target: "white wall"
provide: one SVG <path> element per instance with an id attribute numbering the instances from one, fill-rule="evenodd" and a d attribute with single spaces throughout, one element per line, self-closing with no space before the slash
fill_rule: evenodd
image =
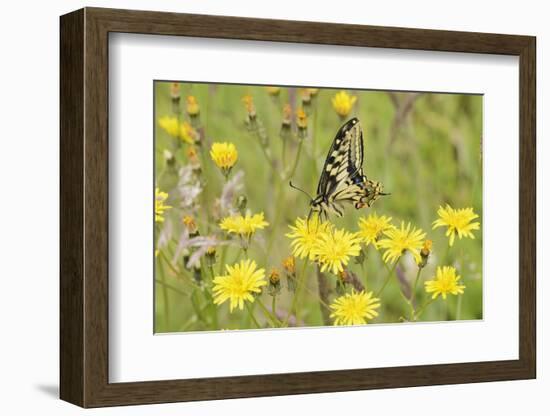
<path id="1" fill-rule="evenodd" d="M 545 62 L 550 54 L 550 29 L 544 2 L 526 0 L 518 2 L 464 0 L 460 2 L 414 1 L 353 2 L 349 0 L 305 2 L 283 0 L 273 1 L 255 1 L 235 0 L 223 3 L 215 0 L 97 1 L 89 2 L 62 0 L 35 3 L 20 0 L 15 2 L 4 2 L 0 18 L 1 41 L 0 56 L 0 140 L 2 144 L 0 155 L 2 202 L 0 206 L 0 308 L 2 339 L 0 343 L 0 408 L 3 414 L 77 414 L 82 410 L 57 400 L 58 367 L 58 16 L 81 6 L 97 6 L 322 21 L 537 35 L 538 45 L 538 116 L 539 268 L 538 272 L 539 350 L 538 380 L 299 396 L 163 405 L 88 411 L 87 414 L 153 414 L 157 415 L 256 414 L 264 415 L 309 412 L 321 415 L 348 412 L 352 414 L 460 415 L 471 414 L 548 414 L 549 405 L 547 397 L 550 386 L 550 365 L 543 350 L 550 333 L 541 331 L 549 309 L 542 304 L 550 298 L 545 290 L 542 243 L 549 241 L 550 229 L 547 221 L 542 222 L 542 212 L 548 208 L 548 200 L 543 201 L 542 182 L 548 179 L 548 169 L 541 168 L 544 162 L 550 162 L 549 145 L 543 141 L 544 102 L 550 100 L 550 79 Z"/>

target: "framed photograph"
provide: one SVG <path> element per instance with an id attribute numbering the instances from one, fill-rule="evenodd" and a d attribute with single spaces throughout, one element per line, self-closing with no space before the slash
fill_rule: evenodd
<path id="1" fill-rule="evenodd" d="M 536 377 L 535 288 L 536 211 L 535 170 L 535 37 L 90 8 L 61 16 L 61 383 L 60 398 L 83 407 L 92 407 L 523 379 Z"/>

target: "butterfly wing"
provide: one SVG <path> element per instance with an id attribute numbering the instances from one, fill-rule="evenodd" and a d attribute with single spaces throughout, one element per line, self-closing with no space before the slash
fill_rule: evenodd
<path id="1" fill-rule="evenodd" d="M 338 182 L 348 175 L 352 175 L 361 169 L 363 157 L 363 148 L 361 127 L 358 119 L 354 118 L 344 124 L 338 131 L 333 141 L 326 158 L 317 188 L 317 195 L 329 196 L 338 186 Z"/>
<path id="2" fill-rule="evenodd" d="M 343 202 L 358 202 L 364 194 L 364 184 L 366 179 L 362 171 L 363 155 L 363 142 L 361 126 L 358 119 L 354 118 L 343 125 L 337 133 L 326 158 L 318 185 L 316 202 L 320 205 L 321 210 L 330 209 L 338 215 L 343 215 Z"/>

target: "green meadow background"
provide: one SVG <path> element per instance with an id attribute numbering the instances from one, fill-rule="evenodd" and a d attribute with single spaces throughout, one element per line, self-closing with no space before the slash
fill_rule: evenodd
<path id="1" fill-rule="evenodd" d="M 343 122 L 354 116 L 359 118 L 364 132 L 364 170 L 369 179 L 380 181 L 391 196 L 381 197 L 372 207 L 359 210 L 347 205 L 344 218 L 330 217 L 335 224 L 350 231 L 357 230 L 357 220 L 371 212 L 392 217 L 396 226 L 403 220 L 421 228 L 433 242 L 433 252 L 421 276 L 417 298 L 420 304 L 426 299 L 422 281 L 433 278 L 436 266 L 455 265 L 466 287 L 461 304 L 451 295 L 445 301 L 440 298 L 428 307 L 420 320 L 426 321 L 482 319 L 482 232 L 474 231 L 476 239 L 457 239 L 450 250 L 444 228 L 432 229 L 438 207 L 449 203 L 453 208 L 473 207 L 483 228 L 482 207 L 482 96 L 474 95 L 345 90 L 358 98 L 349 115 L 343 120 L 333 109 L 331 99 L 340 89 L 320 89 L 308 108 L 308 132 L 292 178 L 292 182 L 314 195 L 325 157 L 336 132 Z M 213 307 L 210 299 L 192 283 L 193 273 L 185 268 L 184 260 L 176 259 L 169 267 L 162 259 L 172 259 L 183 226 L 180 218 L 190 214 L 196 219 L 201 235 L 223 236 L 212 217 L 225 180 L 208 155 L 212 142 L 233 142 L 238 149 L 238 161 L 231 175 L 244 171 L 242 194 L 246 195 L 251 213 L 264 212 L 268 227 L 256 233 L 248 255 L 268 273 L 274 267 L 281 272 L 282 289 L 277 302 L 282 311 L 288 310 L 294 293 L 289 292 L 281 261 L 291 254 L 288 225 L 308 214 L 308 198 L 276 177 L 284 171 L 282 157 L 284 140 L 280 136 L 283 106 L 288 103 L 294 110 L 302 107 L 300 89 L 282 87 L 279 96 L 271 96 L 263 86 L 181 83 L 180 120 L 190 120 L 185 111 L 185 96 L 194 95 L 200 106 L 200 124 L 204 141 L 198 148 L 204 194 L 197 198 L 197 206 L 188 212 L 177 208 L 178 202 L 170 187 L 177 183 L 177 173 L 166 166 L 166 149 L 174 155 L 178 169 L 188 163 L 188 145 L 172 137 L 159 126 L 158 117 L 175 114 L 170 95 L 170 82 L 155 82 L 155 142 L 156 184 L 170 195 L 168 203 L 177 207 L 165 212 L 166 222 L 156 229 L 156 240 L 167 222 L 171 224 L 170 242 L 156 259 L 155 280 L 155 332 L 166 332 L 254 328 L 245 310 L 229 313 L 228 303 Z M 399 323 L 407 316 L 408 307 L 400 293 L 409 290 L 417 269 L 411 257 L 407 254 L 400 262 L 396 279 L 392 279 L 382 294 L 379 315 L 372 323 Z M 307 289 L 300 300 L 300 326 L 323 326 L 315 269 L 308 266 Z M 368 277 L 367 291 L 378 291 L 387 274 L 379 252 L 369 246 L 364 267 L 351 262 L 349 268 L 361 278 Z M 268 144 L 262 148 L 258 134 L 249 130 L 245 122 L 247 113 L 243 100 L 244 95 L 251 95 Z M 295 137 L 286 139 L 285 161 L 286 169 L 294 163 L 299 141 Z M 238 258 L 239 247 L 229 247 L 224 260 L 230 264 Z M 327 273 L 331 301 L 337 296 L 335 276 Z M 271 298 L 265 289 L 261 297 L 265 305 L 271 305 Z M 218 251 L 214 272 L 223 271 Z M 267 322 L 258 310 L 257 319 L 267 326 Z M 274 160 L 273 167 L 267 162 L 266 151 Z M 216 313 L 216 323 L 208 317 Z M 297 260 L 297 270 L 301 269 L 301 260 Z"/>

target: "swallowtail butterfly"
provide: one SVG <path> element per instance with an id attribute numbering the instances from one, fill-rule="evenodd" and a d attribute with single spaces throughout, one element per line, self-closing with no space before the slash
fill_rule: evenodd
<path id="1" fill-rule="evenodd" d="M 368 179 L 363 172 L 363 135 L 360 121 L 356 118 L 352 118 L 340 127 L 333 141 L 327 156 L 322 170 L 317 189 L 317 196 L 311 200 L 309 217 L 316 212 L 321 220 L 327 219 L 329 213 L 334 213 L 338 216 L 343 216 L 344 210 L 344 203 L 352 203 L 357 210 L 365 206 L 370 207 L 375 200 L 384 195 L 390 195 L 382 192 L 382 185 L 378 182 Z"/>

